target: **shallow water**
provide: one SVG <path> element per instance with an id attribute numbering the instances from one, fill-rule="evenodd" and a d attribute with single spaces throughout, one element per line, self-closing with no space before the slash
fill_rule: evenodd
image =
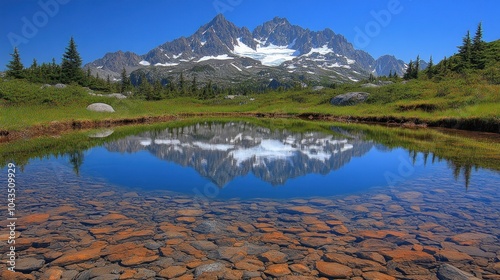
<path id="1" fill-rule="evenodd" d="M 16 232 L 17 271 L 37 277 L 59 275 L 64 279 L 80 276 L 132 279 L 220 277 L 224 279 L 261 278 L 315 279 L 321 277 L 363 279 L 437 279 L 439 273 L 446 273 L 443 263 L 485 279 L 497 279 L 500 268 L 500 196 L 498 192 L 499 172 L 480 168 L 471 170 L 467 176 L 457 176 L 452 164 L 444 160 L 432 160 L 432 154 L 407 151 L 403 148 L 389 148 L 365 138 L 363 134 L 331 127 L 330 131 L 296 133 L 282 130 L 277 131 L 240 122 L 223 124 L 203 123 L 182 128 L 157 130 L 130 136 L 67 156 L 33 160 L 21 171 L 17 169 Z M 7 170 L 2 168 L 0 178 L 6 182 Z M 8 252 L 8 245 L 2 240 L 2 253 Z"/>

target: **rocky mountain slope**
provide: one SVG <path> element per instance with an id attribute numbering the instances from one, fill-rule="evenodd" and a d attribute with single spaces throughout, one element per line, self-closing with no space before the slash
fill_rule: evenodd
<path id="1" fill-rule="evenodd" d="M 223 15 L 218 15 L 213 20 L 199 28 L 195 33 L 188 37 L 182 37 L 163 44 L 142 55 L 121 51 L 106 54 L 104 57 L 86 65 L 94 72 L 102 76 L 110 75 L 118 79 L 123 67 L 130 73 L 133 81 L 143 73 L 151 80 L 159 79 L 166 83 L 178 79 L 181 72 L 187 80 L 195 76 L 200 81 L 212 81 L 225 84 L 232 84 L 247 81 L 268 85 L 272 79 L 284 85 L 290 85 L 296 82 L 326 83 L 356 81 L 367 77 L 371 73 L 378 75 L 388 75 L 390 71 L 403 75 L 406 64 L 393 56 L 385 55 L 376 60 L 366 52 L 357 49 L 341 35 L 335 33 L 330 29 L 312 31 L 290 23 L 287 19 L 277 17 L 255 28 L 252 32 L 246 27 L 239 28 L 225 19 Z"/>

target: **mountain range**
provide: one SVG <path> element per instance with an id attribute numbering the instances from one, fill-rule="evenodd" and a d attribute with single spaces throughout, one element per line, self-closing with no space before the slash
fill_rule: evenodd
<path id="1" fill-rule="evenodd" d="M 237 27 L 220 14 L 208 23 L 202 26 L 192 36 L 179 38 L 156 47 L 142 55 L 121 51 L 110 53 L 84 66 L 91 69 L 94 74 L 98 73 L 101 77 L 109 75 L 115 80 L 119 80 L 123 67 L 129 72 L 133 82 L 137 82 L 140 75 L 144 74 L 150 81 L 161 80 L 164 84 L 179 79 L 181 72 L 186 80 L 195 77 L 202 82 L 210 80 L 218 83 L 235 84 L 246 82 L 258 83 L 265 86 L 269 84 L 288 85 L 298 82 L 311 82 L 317 84 L 356 81 L 366 78 L 371 74 L 376 76 L 387 75 L 392 72 L 402 76 L 407 66 L 404 62 L 391 55 L 385 55 L 375 59 L 365 51 L 358 50 L 343 36 L 327 28 L 321 31 L 312 31 L 290 23 L 287 19 L 277 17 L 258 26 L 252 31 L 245 27 Z"/>

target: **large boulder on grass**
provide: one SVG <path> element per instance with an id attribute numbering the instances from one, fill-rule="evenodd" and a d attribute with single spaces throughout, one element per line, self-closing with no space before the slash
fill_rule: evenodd
<path id="1" fill-rule="evenodd" d="M 110 105 L 103 103 L 94 103 L 87 106 L 87 110 L 98 112 L 115 112 L 115 110 Z"/>
<path id="2" fill-rule="evenodd" d="M 63 89 L 61 88 L 66 88 L 67 86 L 67 85 L 59 83 L 54 86 L 56 88 Z"/>
<path id="3" fill-rule="evenodd" d="M 353 105 L 364 102 L 367 100 L 370 94 L 365 92 L 350 92 L 336 96 L 330 100 L 331 105 L 342 106 L 346 106 Z"/>

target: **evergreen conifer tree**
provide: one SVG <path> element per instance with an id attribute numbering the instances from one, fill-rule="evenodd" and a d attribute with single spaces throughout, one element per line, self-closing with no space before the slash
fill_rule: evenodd
<path id="1" fill-rule="evenodd" d="M 120 91 L 123 93 L 127 91 L 127 90 L 131 88 L 131 82 L 129 77 L 125 68 L 123 68 L 121 74 L 121 87 Z"/>
<path id="2" fill-rule="evenodd" d="M 34 69 L 38 67 L 38 64 L 36 59 L 34 58 L 31 66 L 29 67 L 32 69 Z"/>
<path id="3" fill-rule="evenodd" d="M 29 80 L 32 82 L 38 82 L 42 81 L 41 69 L 39 67 L 36 59 L 33 59 L 33 61 L 29 69 L 28 76 Z"/>
<path id="4" fill-rule="evenodd" d="M 181 95 L 184 96 L 186 92 L 186 85 L 184 77 L 182 72 L 181 72 L 179 80 L 179 90 Z"/>
<path id="5" fill-rule="evenodd" d="M 152 87 L 145 74 L 143 73 L 141 73 L 140 77 L 139 86 L 138 88 L 139 94 L 143 95 L 146 99 L 147 100 L 151 100 L 152 96 Z"/>
<path id="6" fill-rule="evenodd" d="M 416 60 L 413 71 L 411 74 L 412 78 L 414 79 L 418 79 L 418 75 L 420 70 L 420 59 L 419 54 L 416 59 Z"/>
<path id="7" fill-rule="evenodd" d="M 70 41 L 65 53 L 63 55 L 61 67 L 62 75 L 62 79 L 64 83 L 76 82 L 78 83 L 82 81 L 83 73 L 81 68 L 82 60 L 79 54 L 75 43 L 73 37 L 71 37 Z"/>
<path id="8" fill-rule="evenodd" d="M 112 86 L 110 78 L 110 77 L 109 73 L 107 76 L 106 83 L 106 87 L 108 92 L 112 92 Z"/>
<path id="9" fill-rule="evenodd" d="M 49 76 L 50 83 L 56 83 L 61 82 L 61 66 L 56 63 L 55 58 L 54 59 L 53 57 L 52 62 L 49 67 L 50 68 L 49 73 L 50 73 Z"/>
<path id="10" fill-rule="evenodd" d="M 207 85 L 207 90 L 208 96 L 206 97 L 210 98 L 214 98 L 215 96 L 215 92 L 213 87 L 212 82 L 210 79 Z"/>
<path id="11" fill-rule="evenodd" d="M 446 72 L 448 68 L 448 60 L 446 56 L 445 56 L 442 61 L 441 63 L 442 65 L 442 72 Z"/>
<path id="12" fill-rule="evenodd" d="M 160 100 L 164 98 L 163 91 L 163 86 L 160 80 L 158 79 L 156 79 L 153 85 L 153 87 L 151 96 L 151 100 Z"/>
<path id="13" fill-rule="evenodd" d="M 462 46 L 459 47 L 459 55 L 461 58 L 461 63 L 459 68 L 465 69 L 469 69 L 471 65 L 472 48 L 472 44 L 470 36 L 470 31 L 467 31 L 467 35 L 463 38 L 463 42 Z"/>
<path id="14" fill-rule="evenodd" d="M 408 68 L 407 68 L 405 73 L 403 77 L 406 80 L 408 80 L 412 78 L 412 75 L 414 67 L 413 61 L 411 60 L 408 65 Z"/>
<path id="15" fill-rule="evenodd" d="M 485 43 L 482 39 L 483 32 L 482 29 L 482 25 L 483 24 L 479 23 L 474 37 L 472 41 L 471 52 L 471 62 L 473 67 L 477 69 L 483 69 L 485 66 L 486 59 L 485 58 Z"/>
<path id="16" fill-rule="evenodd" d="M 6 67 L 7 67 L 6 76 L 18 79 L 20 79 L 24 77 L 24 66 L 21 61 L 18 49 L 15 46 L 14 51 L 12 55 L 11 53 L 12 59 Z"/>
<path id="17" fill-rule="evenodd" d="M 191 88 L 191 94 L 192 96 L 196 96 L 197 90 L 197 85 L 196 76 L 194 76 L 192 81 Z"/>
<path id="18" fill-rule="evenodd" d="M 433 60 L 431 55 L 429 61 L 427 68 L 426 67 L 426 72 L 427 76 L 430 80 L 433 76 L 433 70 L 434 72 L 433 65 L 434 67 L 433 63 Z"/>
<path id="19" fill-rule="evenodd" d="M 168 89 L 170 96 L 176 96 L 177 94 L 177 90 L 174 82 L 172 81 L 171 80 L 168 84 Z"/>

